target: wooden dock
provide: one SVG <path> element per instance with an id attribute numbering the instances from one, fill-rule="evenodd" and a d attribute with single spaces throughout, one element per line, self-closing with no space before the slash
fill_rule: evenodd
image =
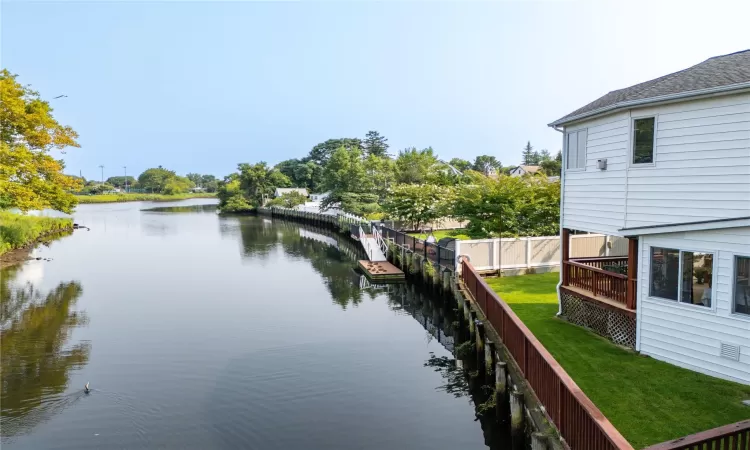
<path id="1" fill-rule="evenodd" d="M 386 261 L 380 261 L 358 260 L 358 266 L 370 280 L 383 282 L 392 281 L 401 281 L 405 280 L 405 273 L 392 264 Z"/>

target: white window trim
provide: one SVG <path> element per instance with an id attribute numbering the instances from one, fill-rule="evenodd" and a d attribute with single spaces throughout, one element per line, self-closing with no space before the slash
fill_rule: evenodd
<path id="1" fill-rule="evenodd" d="M 658 114 L 647 114 L 649 115 L 631 116 L 630 126 L 628 167 L 637 169 L 640 168 L 651 168 L 656 166 L 657 148 L 658 118 Z M 635 163 L 634 160 L 635 141 L 634 137 L 635 121 L 641 119 L 647 119 L 650 118 L 654 118 L 653 154 L 651 163 Z"/>
<path id="2" fill-rule="evenodd" d="M 578 133 L 582 131 L 586 131 L 586 140 L 588 140 L 588 130 L 588 127 L 578 128 L 574 130 L 566 131 L 564 135 L 564 143 L 563 166 L 563 170 L 570 172 L 586 172 L 587 156 L 587 141 L 584 147 L 584 163 L 583 167 L 578 168 L 568 168 L 569 151 L 568 140 L 569 142 L 568 136 L 572 133 Z"/>
<path id="3" fill-rule="evenodd" d="M 746 258 L 750 258 L 750 255 L 738 254 L 732 254 L 732 265 L 730 275 L 730 281 L 731 285 L 730 294 L 731 295 L 730 302 L 730 317 L 743 320 L 750 320 L 750 314 L 741 313 L 737 312 L 735 306 L 737 285 L 736 281 L 737 269 L 737 261 L 739 257 Z"/>
<path id="4" fill-rule="evenodd" d="M 712 250 L 704 250 L 684 248 L 675 248 L 671 246 L 649 245 L 648 251 L 649 267 L 647 282 L 647 299 L 656 301 L 662 304 L 676 306 L 694 311 L 699 311 L 713 314 L 715 315 L 717 311 L 717 299 L 716 290 L 718 275 L 716 270 L 712 270 L 711 285 L 711 306 L 708 307 L 680 301 L 682 297 L 682 290 L 681 286 L 683 270 L 683 262 L 682 253 L 686 252 L 711 254 L 715 263 L 717 262 L 718 251 Z M 651 295 L 651 287 L 652 265 L 651 253 L 653 248 L 659 248 L 671 250 L 677 250 L 679 253 L 678 278 L 678 296 L 677 300 L 668 299 Z"/>

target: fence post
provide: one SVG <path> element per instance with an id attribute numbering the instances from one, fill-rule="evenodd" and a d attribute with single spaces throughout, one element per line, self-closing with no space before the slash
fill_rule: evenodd
<path id="1" fill-rule="evenodd" d="M 521 450 L 524 445 L 524 416 L 523 393 L 516 391 L 510 392 L 511 434 L 511 448 L 514 450 Z"/>
<path id="2" fill-rule="evenodd" d="M 526 269 L 529 269 L 531 266 L 531 242 L 530 237 L 525 238 L 526 242 L 525 253 Z"/>

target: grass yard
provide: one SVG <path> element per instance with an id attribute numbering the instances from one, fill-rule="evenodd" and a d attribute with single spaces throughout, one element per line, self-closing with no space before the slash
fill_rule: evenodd
<path id="1" fill-rule="evenodd" d="M 534 275 L 486 279 L 488 283 L 514 311 L 612 423 L 635 448 L 639 448 L 727 424 L 750 418 L 750 407 L 742 405 L 741 400 L 750 399 L 750 387 L 700 374 L 643 356 L 617 346 L 590 331 L 555 318 L 558 309 L 556 287 L 559 277 L 558 272 Z"/>
<path id="2" fill-rule="evenodd" d="M 454 238 L 458 240 L 470 240 L 473 238 L 465 234 L 463 234 L 466 230 L 458 229 L 453 230 L 436 230 L 432 233 L 438 241 L 439 240 L 445 237 L 449 237 Z M 429 236 L 429 233 L 407 233 L 410 235 L 418 238 L 424 240 Z"/>

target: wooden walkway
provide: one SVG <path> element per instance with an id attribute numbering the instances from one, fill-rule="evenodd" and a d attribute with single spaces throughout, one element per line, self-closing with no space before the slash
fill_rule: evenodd
<path id="1" fill-rule="evenodd" d="M 368 278 L 373 281 L 400 281 L 405 280 L 405 273 L 392 264 L 386 261 L 379 261 L 359 260 L 358 263 L 359 268 L 363 271 Z"/>

